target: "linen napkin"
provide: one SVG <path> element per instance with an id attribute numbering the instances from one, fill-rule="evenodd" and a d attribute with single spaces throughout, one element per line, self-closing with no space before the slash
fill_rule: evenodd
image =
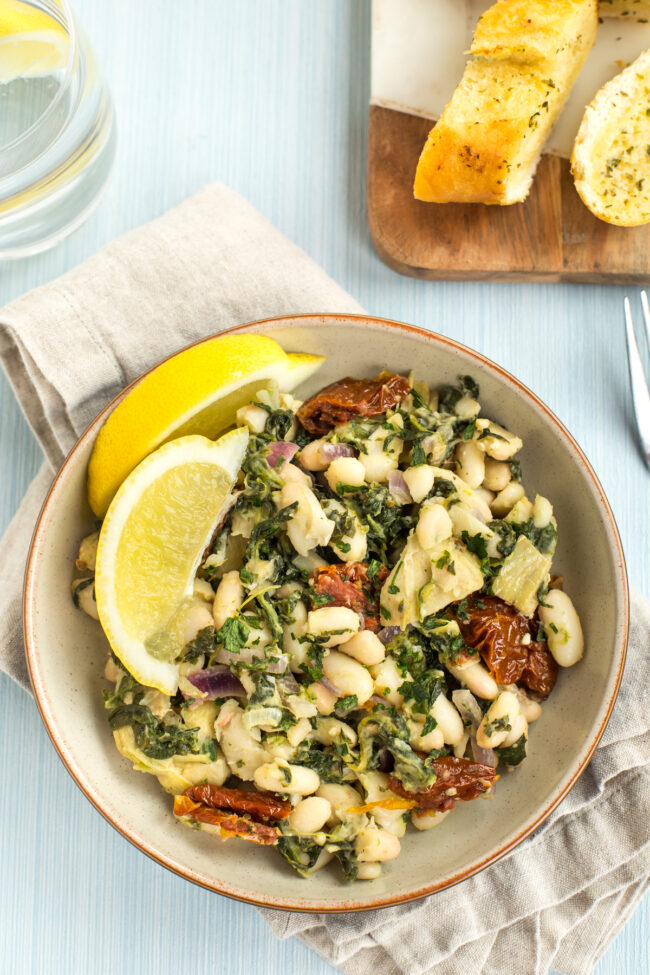
<path id="1" fill-rule="evenodd" d="M 227 326 L 281 314 L 361 311 L 360 306 L 306 256 L 233 192 L 215 183 L 158 220 L 122 238 L 58 280 L 18 299 L 0 311 L 0 356 L 18 398 L 47 456 L 0 545 L 0 667 L 29 689 L 23 654 L 20 587 L 31 533 L 51 478 L 78 436 L 105 403 L 138 374 L 175 349 Z M 456 975 L 467 966 L 486 975 L 541 975 L 551 966 L 569 975 L 587 973 L 637 905 L 650 879 L 650 711 L 646 681 L 650 659 L 650 604 L 635 595 L 628 663 L 616 709 L 592 762 L 567 799 L 537 833 L 506 858 L 461 885 L 414 904 L 356 915 L 303 915 L 264 910 L 260 911 L 279 938 L 295 935 L 344 972 L 419 975 Z"/>

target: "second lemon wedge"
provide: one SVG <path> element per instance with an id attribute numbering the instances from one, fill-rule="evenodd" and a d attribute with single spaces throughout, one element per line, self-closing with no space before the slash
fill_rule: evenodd
<path id="1" fill-rule="evenodd" d="M 200 436 L 188 436 L 166 444 L 145 459 L 125 480 L 109 508 L 100 533 L 96 562 L 95 593 L 100 621 L 114 653 L 138 682 L 172 695 L 178 687 L 178 658 L 183 646 L 181 635 L 184 612 L 189 604 L 194 578 L 203 552 L 219 522 L 243 460 L 248 441 L 248 430 L 239 427 L 214 442 Z"/>
<path id="2" fill-rule="evenodd" d="M 65 67 L 69 52 L 69 38 L 63 26 L 53 17 L 41 10 L 19 0 L 4 0 L 0 5 L 0 84 L 5 84 L 17 78 L 28 78 L 43 77 Z"/>
<path id="3" fill-rule="evenodd" d="M 191 433 L 213 438 L 233 423 L 236 410 L 247 403 L 266 382 L 275 381 L 281 391 L 290 392 L 317 370 L 325 358 L 306 354 L 287 354 L 276 341 L 263 335 L 241 334 L 218 337 L 188 348 L 154 368 L 129 392 L 110 415 L 98 434 L 88 467 L 88 497 L 91 508 L 98 517 L 103 517 L 119 486 L 141 460 L 163 443 Z"/>

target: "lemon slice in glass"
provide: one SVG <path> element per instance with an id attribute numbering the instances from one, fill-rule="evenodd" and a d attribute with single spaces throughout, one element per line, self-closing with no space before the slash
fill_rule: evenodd
<path id="1" fill-rule="evenodd" d="M 54 17 L 20 0 L 1 0 L 0 5 L 0 84 L 6 84 L 18 78 L 30 78 L 45 77 L 65 67 L 69 53 L 69 38 L 64 28 Z"/>
<path id="2" fill-rule="evenodd" d="M 186 435 L 195 434 L 213 438 L 232 425 L 236 410 L 249 402 L 265 383 L 275 381 L 282 392 L 291 391 L 316 371 L 325 359 L 321 356 L 302 354 L 287 354 L 277 342 L 267 336 L 244 334 L 217 337 L 184 350 L 153 369 L 120 402 L 99 431 L 88 467 L 88 497 L 91 508 L 98 517 L 103 517 L 119 486 L 140 461 L 163 443 Z"/>
<path id="3" fill-rule="evenodd" d="M 200 436 L 189 436 L 168 443 L 147 457 L 125 480 L 109 508 L 100 533 L 96 563 L 95 592 L 100 621 L 114 653 L 138 682 L 172 695 L 178 687 L 178 664 L 174 662 L 182 650 L 181 625 L 193 591 L 193 582 L 203 552 L 221 518 L 246 451 L 249 431 L 239 427 L 214 442 Z"/>

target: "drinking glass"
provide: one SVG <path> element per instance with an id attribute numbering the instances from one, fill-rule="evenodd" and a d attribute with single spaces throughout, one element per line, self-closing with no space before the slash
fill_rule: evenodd
<path id="1" fill-rule="evenodd" d="M 83 222 L 94 208 L 109 176 L 115 153 L 116 132 L 111 98 L 91 48 L 70 9 L 68 0 L 0 0 L 0 259 L 28 256 L 54 245 Z"/>

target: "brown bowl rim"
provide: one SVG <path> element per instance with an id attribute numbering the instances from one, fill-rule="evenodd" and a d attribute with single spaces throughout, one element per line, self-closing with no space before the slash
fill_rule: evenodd
<path id="1" fill-rule="evenodd" d="M 394 320 L 361 314 L 313 313 L 272 317 L 234 326 L 192 342 L 162 359 L 135 379 L 111 400 L 86 428 L 70 451 L 54 479 L 43 504 L 33 533 L 26 566 L 23 596 L 23 626 L 27 666 L 37 706 L 49 737 L 65 767 L 81 791 L 107 822 L 141 852 L 165 868 L 200 887 L 255 906 L 307 913 L 326 913 L 359 912 L 404 904 L 449 888 L 477 874 L 509 853 L 540 826 L 572 789 L 588 765 L 609 721 L 619 690 L 625 664 L 629 632 L 629 590 L 625 558 L 617 525 L 608 500 L 598 478 L 581 448 L 566 427 L 543 401 L 511 373 L 487 357 L 455 340 L 430 330 Z M 539 408 L 569 443 L 592 482 L 608 520 L 611 538 L 618 553 L 617 567 L 622 600 L 623 622 L 618 671 L 605 715 L 583 759 L 569 781 L 536 818 L 507 843 L 477 863 L 455 875 L 402 894 L 378 896 L 370 903 L 359 904 L 352 900 L 341 902 L 334 906 L 328 902 L 304 902 L 262 894 L 255 896 L 215 883 L 206 882 L 191 869 L 173 861 L 146 844 L 141 838 L 116 822 L 96 798 L 70 763 L 58 739 L 54 719 L 50 720 L 45 689 L 39 682 L 35 649 L 31 641 L 29 605 L 37 574 L 36 542 L 55 487 L 73 455 L 125 395 L 155 368 L 187 349 L 222 336 L 250 330 L 259 325 L 289 325 L 302 321 L 311 321 L 317 327 L 326 327 L 354 321 L 390 328 L 413 334 L 470 356 L 516 388 Z"/>

